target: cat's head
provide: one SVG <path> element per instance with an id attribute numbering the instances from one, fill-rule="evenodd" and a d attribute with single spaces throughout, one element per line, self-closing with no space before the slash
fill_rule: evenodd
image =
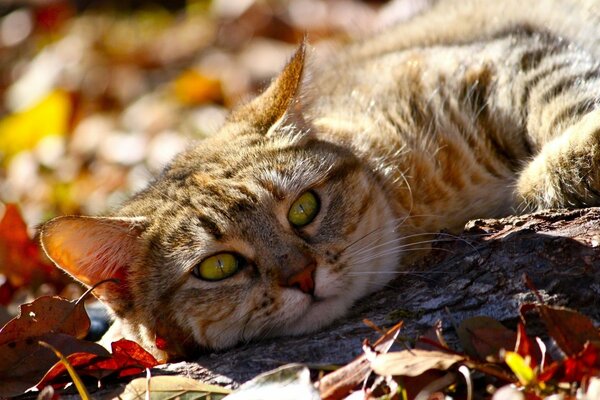
<path id="1" fill-rule="evenodd" d="M 219 349 L 255 338 L 315 330 L 344 314 L 355 300 L 385 283 L 398 263 L 393 217 L 377 176 L 349 148 L 321 138 L 304 112 L 300 95 L 306 50 L 301 46 L 282 73 L 261 96 L 233 113 L 221 132 L 178 156 L 149 187 L 131 199 L 111 217 L 58 217 L 45 224 L 41 232 L 42 246 L 57 265 L 88 286 L 111 277 L 119 281 L 101 284 L 94 292 L 124 324 L 127 336 L 141 340 L 145 346 L 156 354 L 155 341 L 159 337 L 159 346 L 173 353 L 186 353 L 189 345 Z"/>

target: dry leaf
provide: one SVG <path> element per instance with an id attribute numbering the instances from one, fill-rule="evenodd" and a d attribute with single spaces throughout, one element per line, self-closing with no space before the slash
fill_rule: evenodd
<path id="1" fill-rule="evenodd" d="M 370 363 L 366 356 L 363 354 L 345 366 L 327 375 L 320 380 L 318 385 L 322 400 L 332 400 L 344 398 L 346 396 L 371 373 L 371 368 Z M 400 322 L 385 333 L 382 337 L 377 340 L 373 346 L 374 350 L 381 353 L 386 353 L 394 342 L 403 324 L 404 323 Z"/>
<path id="2" fill-rule="evenodd" d="M 21 394 L 26 390 L 37 385 L 51 367 L 57 363 L 57 357 L 52 351 L 39 345 L 38 340 L 48 343 L 65 355 L 83 352 L 92 354 L 96 357 L 100 355 L 109 355 L 108 351 L 98 344 L 78 339 L 62 333 L 47 333 L 34 337 L 30 337 L 0 345 L 0 383 L 0 397 L 9 397 Z"/>
<path id="3" fill-rule="evenodd" d="M 123 393 L 119 395 L 119 398 L 125 400 L 145 400 L 147 391 L 148 383 L 150 388 L 151 398 L 154 400 L 162 400 L 178 398 L 183 400 L 196 399 L 208 399 L 217 400 L 221 399 L 232 391 L 219 386 L 206 384 L 192 379 L 181 376 L 157 376 L 150 378 L 149 383 L 147 378 L 137 378 L 128 383 Z"/>
<path id="4" fill-rule="evenodd" d="M 572 357 L 576 356 L 583 351 L 587 342 L 591 342 L 600 348 L 600 334 L 590 319 L 574 310 L 560 307 L 554 307 L 540 304 L 537 308 L 545 324 L 549 334 L 556 342 L 559 347 L 568 357 Z"/>
<path id="5" fill-rule="evenodd" d="M 86 336 L 90 325 L 90 321 L 81 302 L 70 301 L 56 297 L 44 296 L 31 303 L 21 305 L 19 315 L 7 323 L 0 331 L 0 391 L 0 396 L 9 396 L 16 395 L 33 386 L 43 377 L 47 370 L 57 362 L 56 356 L 50 350 L 39 345 L 38 341 L 43 341 L 52 345 L 65 355 L 83 351 L 98 354 L 109 354 L 104 348 L 97 344 L 80 340 Z"/>
<path id="6" fill-rule="evenodd" d="M 507 328 L 499 322 L 487 316 L 476 316 L 478 317 L 469 318 L 461 322 L 457 330 L 457 334 L 464 350 L 468 355 L 476 359 L 485 360 L 489 356 L 497 356 L 500 349 L 514 350 L 517 334 Z"/>
<path id="7" fill-rule="evenodd" d="M 371 363 L 372 370 L 380 375 L 407 376 L 417 376 L 431 369 L 438 370 L 447 370 L 458 362 L 465 361 L 465 356 L 438 351 L 431 351 L 414 349 L 378 355 Z"/>

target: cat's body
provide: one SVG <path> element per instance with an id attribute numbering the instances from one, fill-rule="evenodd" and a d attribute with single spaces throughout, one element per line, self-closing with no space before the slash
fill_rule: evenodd
<path id="1" fill-rule="evenodd" d="M 169 353 L 184 353 L 197 345 L 218 348 L 269 335 L 296 334 L 317 329 L 345 313 L 355 300 L 386 284 L 406 262 L 408 253 L 428 247 L 424 235 L 444 229 L 457 231 L 471 218 L 500 216 L 520 210 L 557 206 L 583 206 L 600 204 L 600 33 L 594 33 L 596 14 L 584 4 L 559 1 L 538 1 L 532 10 L 513 0 L 443 2 L 431 11 L 378 36 L 351 46 L 327 65 L 307 64 L 303 45 L 265 94 L 234 112 L 220 133 L 177 157 L 156 181 L 129 201 L 110 218 L 62 217 L 45 224 L 41 236 L 46 253 L 60 266 L 89 286 L 105 278 L 119 278 L 120 284 L 104 283 L 94 292 L 113 309 L 125 337 L 137 339 L 156 354 L 155 342 Z"/>

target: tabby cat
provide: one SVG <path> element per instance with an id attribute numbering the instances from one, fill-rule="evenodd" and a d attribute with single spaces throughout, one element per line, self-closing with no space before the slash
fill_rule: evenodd
<path id="1" fill-rule="evenodd" d="M 117 321 L 109 333 L 137 340 L 156 355 L 187 354 L 198 348 L 220 349 L 255 338 L 314 331 L 345 314 L 357 299 L 384 286 L 406 263 L 411 250 L 426 248 L 424 234 L 443 230 L 458 231 L 470 219 L 549 207 L 581 207 L 600 204 L 600 36 L 593 2 L 558 0 L 514 1 L 438 1 L 431 9 L 381 34 L 348 46 L 330 61 L 317 65 L 305 43 L 263 94 L 233 112 L 219 133 L 177 156 L 155 181 L 108 217 L 64 216 L 48 221 L 41 230 L 41 242 L 50 259 L 88 287 L 111 277 L 119 281 L 99 285 L 93 293 L 110 307 Z"/>

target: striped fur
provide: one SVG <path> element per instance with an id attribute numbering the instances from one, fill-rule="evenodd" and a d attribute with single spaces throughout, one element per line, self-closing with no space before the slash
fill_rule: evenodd
<path id="1" fill-rule="evenodd" d="M 558 0 L 516 1 L 460 0 L 441 2 L 413 20 L 351 46 L 325 64 L 312 65 L 303 45 L 265 93 L 232 114 L 220 133 L 178 156 L 156 181 L 114 213 L 118 219 L 84 218 L 80 224 L 67 223 L 73 219 L 53 219 L 40 233 L 45 250 L 58 265 L 89 285 L 107 275 L 102 260 L 119 272 L 127 292 L 104 293 L 104 299 L 114 311 L 125 336 L 136 338 L 157 355 L 156 335 L 167 340 L 169 353 L 186 353 L 196 347 L 222 348 L 258 337 L 314 331 L 344 314 L 357 299 L 383 286 L 419 251 L 428 247 L 426 234 L 444 229 L 456 232 L 471 218 L 499 216 L 518 211 L 557 206 L 588 206 L 600 204 L 600 110 L 600 36 L 593 2 Z M 247 264 L 234 276 L 214 283 L 198 279 L 190 272 L 202 259 L 224 250 L 242 254 Z M 292 202 L 309 189 L 321 199 L 321 210 L 314 221 L 302 229 L 293 229 L 286 217 Z M 280 284 L 280 277 L 308 262 L 316 262 L 314 296 Z M 135 217 L 135 241 L 130 232 L 106 227 Z M 105 249 L 122 249 L 125 242 L 136 256 L 133 261 Z M 59 243 L 79 248 L 72 251 Z"/>

